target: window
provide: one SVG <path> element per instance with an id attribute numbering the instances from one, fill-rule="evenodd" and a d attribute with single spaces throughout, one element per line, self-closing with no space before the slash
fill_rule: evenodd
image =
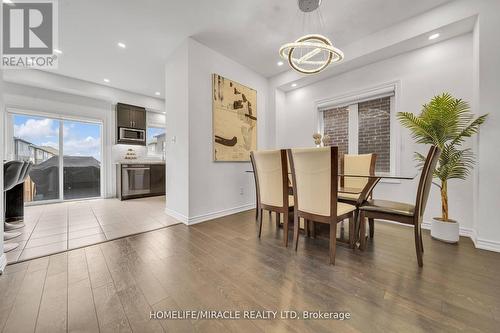
<path id="1" fill-rule="evenodd" d="M 101 173 L 102 127 L 101 123 L 59 119 L 36 115 L 8 112 L 7 138 L 9 155 L 12 159 L 32 162 L 33 166 L 24 184 L 24 202 L 43 202 L 48 200 L 57 201 L 101 197 Z"/>
<path id="2" fill-rule="evenodd" d="M 349 152 L 349 107 L 340 107 L 327 110 L 323 112 L 323 122 L 324 126 L 323 131 L 323 135 L 328 135 L 329 139 L 326 145 L 330 146 L 335 145 L 339 147 L 339 155 L 341 156 Z"/>
<path id="3" fill-rule="evenodd" d="M 163 155 L 165 152 L 165 128 L 159 127 L 147 127 L 147 143 L 148 155 Z"/>
<path id="4" fill-rule="evenodd" d="M 350 97 L 326 102 L 319 105 L 320 117 L 320 129 L 323 135 L 328 135 L 329 138 L 326 144 L 330 146 L 334 145 L 339 147 L 339 157 L 346 153 L 353 154 L 360 154 L 373 153 L 377 154 L 376 171 L 383 172 L 389 172 L 393 171 L 393 144 L 391 123 L 394 101 L 394 87 L 388 91 L 373 92 L 369 95 L 365 95 L 356 97 Z"/>

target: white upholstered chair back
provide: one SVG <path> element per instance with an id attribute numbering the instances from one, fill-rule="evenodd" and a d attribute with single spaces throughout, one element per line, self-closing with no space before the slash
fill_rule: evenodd
<path id="1" fill-rule="evenodd" d="M 252 152 L 256 170 L 256 174 L 258 178 L 260 202 L 265 205 L 281 207 L 284 205 L 283 200 L 284 197 L 283 188 L 282 159 L 280 150 L 266 150 L 264 151 L 256 151 Z"/>
<path id="2" fill-rule="evenodd" d="M 350 174 L 365 175 L 370 174 L 370 170 L 374 154 L 369 154 L 351 155 L 345 154 L 343 157 L 343 174 Z M 358 177 L 344 177 L 344 187 L 349 188 L 364 188 L 368 182 L 368 178 Z"/>
<path id="3" fill-rule="evenodd" d="M 308 213 L 326 216 L 330 216 L 331 202 L 331 150 L 329 146 L 324 148 L 307 148 L 291 149 L 295 178 L 295 188 L 297 192 L 297 202 L 295 204 L 298 210 Z"/>

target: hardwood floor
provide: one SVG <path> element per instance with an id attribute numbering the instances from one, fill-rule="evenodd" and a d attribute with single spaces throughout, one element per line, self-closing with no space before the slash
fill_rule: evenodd
<path id="1" fill-rule="evenodd" d="M 249 211 L 189 227 L 179 225 L 88 247 L 8 266 L 4 275 L 0 277 L 0 326 L 4 332 L 118 332 L 194 331 L 211 332 L 249 331 L 254 332 L 400 332 L 459 331 L 496 332 L 500 326 L 500 254 L 474 249 L 469 239 L 463 238 L 458 246 L 449 245 L 430 239 L 428 233 L 424 234 L 424 268 L 417 267 L 411 228 L 376 222 L 376 235 L 365 252 L 354 251 L 338 245 L 335 267 L 328 264 L 328 240 L 300 238 L 298 252 L 282 247 L 282 230 L 277 231 L 268 214 L 264 214 L 262 238 L 258 239 L 254 211 Z M 350 312 L 351 319 L 343 321 L 321 320 L 149 320 L 150 311 L 175 310 L 317 310 Z"/>

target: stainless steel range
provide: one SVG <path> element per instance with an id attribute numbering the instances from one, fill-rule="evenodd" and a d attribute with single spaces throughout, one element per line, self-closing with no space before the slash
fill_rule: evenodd
<path id="1" fill-rule="evenodd" d="M 122 200 L 165 194 L 165 163 L 124 163 L 117 166 L 117 195 Z"/>

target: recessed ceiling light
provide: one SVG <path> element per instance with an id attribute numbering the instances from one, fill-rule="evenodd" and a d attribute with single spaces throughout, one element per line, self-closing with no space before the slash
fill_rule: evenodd
<path id="1" fill-rule="evenodd" d="M 105 78 L 103 80 L 105 83 L 109 83 L 111 81 L 109 79 Z"/>
<path id="2" fill-rule="evenodd" d="M 166 114 L 166 112 L 161 112 L 164 114 Z"/>
<path id="3" fill-rule="evenodd" d="M 283 61 L 278 61 L 277 64 L 278 66 L 282 66 L 284 64 Z"/>
<path id="4" fill-rule="evenodd" d="M 62 54 L 63 52 L 62 51 L 58 49 L 54 49 L 54 51 L 53 49 L 54 53 L 58 54 Z"/>
<path id="5" fill-rule="evenodd" d="M 291 84 L 291 87 L 296 87 L 297 85 L 298 84 L 295 83 Z"/>
<path id="6" fill-rule="evenodd" d="M 437 38 L 441 35 L 438 33 L 436 33 L 431 35 L 427 38 L 430 40 L 432 40 Z"/>
<path id="7" fill-rule="evenodd" d="M 157 96 L 160 96 L 161 94 L 161 93 L 157 91 L 158 92 L 155 92 L 156 97 Z"/>
<path id="8" fill-rule="evenodd" d="M 12 1 L 10 0 L 3 0 L 3 3 L 11 5 L 13 5 Z"/>
<path id="9" fill-rule="evenodd" d="M 126 48 L 126 44 L 125 44 L 122 42 L 118 42 L 117 45 L 121 48 Z"/>

